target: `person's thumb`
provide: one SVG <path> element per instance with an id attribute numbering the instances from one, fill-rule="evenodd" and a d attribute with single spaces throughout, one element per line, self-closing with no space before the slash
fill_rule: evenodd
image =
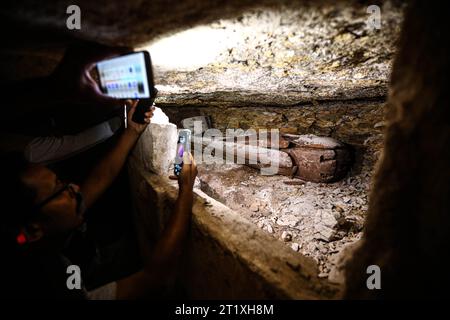
<path id="1" fill-rule="evenodd" d="M 190 152 L 185 151 L 183 154 L 183 163 L 190 164 L 192 163 L 192 156 Z"/>

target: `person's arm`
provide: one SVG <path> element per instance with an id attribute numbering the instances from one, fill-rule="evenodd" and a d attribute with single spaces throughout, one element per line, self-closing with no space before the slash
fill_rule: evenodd
<path id="1" fill-rule="evenodd" d="M 91 127 L 73 135 L 55 136 L 41 136 L 33 138 L 29 138 L 27 143 L 22 149 L 26 159 L 31 163 L 45 164 L 46 165 L 55 162 L 60 161 L 93 147 L 111 137 L 118 129 L 123 121 L 118 117 L 114 118 Z"/>
<path id="2" fill-rule="evenodd" d="M 133 299 L 147 297 L 160 291 L 174 275 L 188 232 L 190 219 L 192 214 L 193 194 L 193 186 L 197 172 L 196 165 L 192 156 L 186 153 L 189 158 L 184 163 L 179 178 L 179 194 L 175 204 L 174 212 L 170 218 L 148 261 L 146 261 L 142 270 L 117 282 L 117 299 Z"/>
<path id="3" fill-rule="evenodd" d="M 135 144 L 141 134 L 145 129 L 153 114 L 153 108 L 145 114 L 145 124 L 140 124 L 136 123 L 131 120 L 136 108 L 138 101 L 136 100 L 133 102 L 126 102 L 131 105 L 131 107 L 127 117 L 128 119 L 128 126 L 121 135 L 117 143 L 109 153 L 101 160 L 97 164 L 87 178 L 81 185 L 81 191 L 83 194 L 88 208 L 92 206 L 92 205 L 105 190 L 110 186 L 121 170 L 125 163 L 129 153 Z"/>

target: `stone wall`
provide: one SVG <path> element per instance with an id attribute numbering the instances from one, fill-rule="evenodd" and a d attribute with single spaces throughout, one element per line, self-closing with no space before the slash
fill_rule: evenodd
<path id="1" fill-rule="evenodd" d="M 212 126 L 224 132 L 228 129 L 267 129 L 278 128 L 283 133 L 314 134 L 324 136 L 330 136 L 349 144 L 361 153 L 370 152 L 375 154 L 374 161 L 378 156 L 381 149 L 385 110 L 383 101 L 349 101 L 318 103 L 287 107 L 283 106 L 230 107 L 218 106 L 166 106 L 160 105 L 173 123 L 180 125 L 180 121 L 185 118 L 198 115 L 211 116 Z"/>
<path id="2" fill-rule="evenodd" d="M 405 299 L 436 298 L 449 298 L 450 273 L 441 271 L 449 259 L 450 245 L 450 171 L 448 167 L 450 160 L 450 97 L 449 93 L 450 51 L 448 32 L 444 31 L 448 23 L 448 15 L 441 7 L 432 5 L 424 1 L 412 1 L 407 13 L 392 74 L 391 93 L 388 102 L 390 111 L 387 120 L 385 147 L 374 181 L 364 237 L 360 247 L 356 251 L 347 271 L 347 298 Z M 366 270 L 369 265 L 378 265 L 381 271 L 381 290 L 368 290 L 366 285 L 367 275 Z"/>

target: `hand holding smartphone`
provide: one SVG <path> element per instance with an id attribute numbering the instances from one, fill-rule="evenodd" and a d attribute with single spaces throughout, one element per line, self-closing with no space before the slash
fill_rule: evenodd
<path id="1" fill-rule="evenodd" d="M 191 142 L 191 131 L 187 129 L 183 129 L 179 130 L 177 146 L 177 150 L 175 158 L 174 171 L 175 176 L 179 176 L 181 172 L 183 165 L 183 157 L 185 153 L 190 152 Z"/>

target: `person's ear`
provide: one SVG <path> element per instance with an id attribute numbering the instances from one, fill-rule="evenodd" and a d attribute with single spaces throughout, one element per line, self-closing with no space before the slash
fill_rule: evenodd
<path id="1" fill-rule="evenodd" d="M 21 232 L 25 235 L 26 239 L 26 242 L 31 243 L 40 240 L 44 235 L 44 231 L 42 226 L 38 223 L 31 223 L 26 226 L 27 227 L 22 228 Z"/>

